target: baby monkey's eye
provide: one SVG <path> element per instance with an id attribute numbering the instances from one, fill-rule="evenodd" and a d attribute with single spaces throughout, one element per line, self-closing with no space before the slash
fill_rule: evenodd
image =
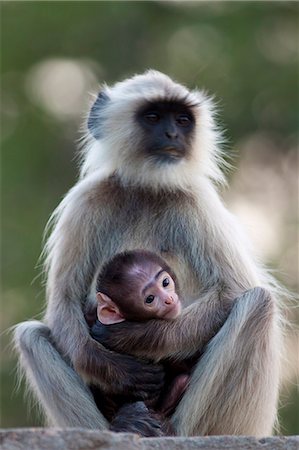
<path id="1" fill-rule="evenodd" d="M 167 287 L 170 283 L 170 282 L 169 278 L 165 278 L 162 283 L 163 287 Z"/>
<path id="2" fill-rule="evenodd" d="M 155 296 L 153 295 L 149 295 L 145 300 L 146 303 L 149 304 L 153 302 L 155 298 Z"/>

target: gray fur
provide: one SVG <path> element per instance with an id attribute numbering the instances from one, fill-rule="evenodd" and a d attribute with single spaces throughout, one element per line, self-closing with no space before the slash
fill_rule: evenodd
<path id="1" fill-rule="evenodd" d="M 215 126 L 211 101 L 202 93 L 197 91 L 191 92 L 161 73 L 151 71 L 105 89 L 110 101 L 105 107 L 105 121 L 101 115 L 101 133 L 94 133 L 95 124 L 92 120 L 93 133 L 98 139 L 88 138 L 83 157 L 81 179 L 69 192 L 57 209 L 52 218 L 53 231 L 46 245 L 47 295 L 48 305 L 44 325 L 36 322 L 22 323 L 16 329 L 15 340 L 26 375 L 46 414 L 56 426 L 106 427 L 107 423 L 96 408 L 88 389 L 74 370 L 83 346 L 90 342 L 89 332 L 81 310 L 86 302 L 94 302 L 94 279 L 101 265 L 118 251 L 143 248 L 159 253 L 173 268 L 178 277 L 185 305 L 194 304 L 183 313 L 189 328 L 197 331 L 197 324 L 201 319 L 199 302 L 208 294 L 207 311 L 219 298 L 236 300 L 227 322 L 209 344 L 192 377 L 191 383 L 172 420 L 178 433 L 186 435 L 203 434 L 250 434 L 259 436 L 270 434 L 276 417 L 281 339 L 280 332 L 280 316 L 277 303 L 278 289 L 273 281 L 254 259 L 239 226 L 220 200 L 214 183 L 224 181 L 218 164 L 222 157 L 219 148 L 219 134 Z M 155 167 L 151 161 L 138 159 L 135 152 L 139 139 L 133 120 L 133 112 L 146 99 L 166 99 L 172 96 L 186 98 L 194 104 L 195 115 L 198 119 L 193 147 L 193 159 L 168 167 Z M 180 350 L 180 355 L 189 355 L 190 347 Z M 87 373 L 80 373 L 85 381 L 98 381 L 89 379 Z M 98 359 L 102 349 L 97 345 Z M 259 285 L 266 289 L 253 288 Z"/>
<path id="2" fill-rule="evenodd" d="M 63 427 L 82 427 L 102 429 L 107 428 L 107 423 L 97 409 L 92 396 L 89 390 L 85 385 L 80 377 L 71 369 L 69 365 L 61 356 L 54 347 L 51 337 L 49 328 L 45 325 L 37 321 L 28 321 L 18 325 L 15 333 L 15 337 L 21 356 L 21 364 L 26 366 L 26 373 L 29 384 L 42 404 L 45 411 L 46 418 L 49 425 Z"/>

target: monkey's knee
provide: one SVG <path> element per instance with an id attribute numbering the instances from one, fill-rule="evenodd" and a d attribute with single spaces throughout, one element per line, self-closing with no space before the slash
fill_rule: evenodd
<path id="1" fill-rule="evenodd" d="M 272 301 L 272 297 L 270 292 L 265 288 L 258 286 L 246 291 L 246 293 L 247 293 L 266 302 L 270 302 Z"/>
<path id="2" fill-rule="evenodd" d="M 259 312 L 259 313 L 272 314 L 275 309 L 275 302 L 271 292 L 266 289 L 262 287 L 254 287 L 243 294 L 238 300 L 239 305 L 246 303 L 248 308 L 252 313 Z"/>
<path id="3" fill-rule="evenodd" d="M 37 321 L 26 321 L 28 322 L 23 322 L 15 326 L 14 331 L 14 343 L 16 348 L 20 351 L 28 351 L 34 347 L 40 339 L 50 340 L 50 329 L 46 325 L 41 322 Z"/>
<path id="4" fill-rule="evenodd" d="M 238 298 L 233 309 L 234 311 L 232 315 L 233 322 L 237 327 L 241 333 L 245 333 L 248 339 L 254 336 L 266 336 L 268 330 L 270 330 L 275 320 L 276 310 L 275 300 L 271 293 L 267 289 L 260 287 L 254 287 L 246 292 Z"/>

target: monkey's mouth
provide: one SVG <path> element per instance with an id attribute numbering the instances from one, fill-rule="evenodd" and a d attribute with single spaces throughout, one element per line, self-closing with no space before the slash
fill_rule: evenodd
<path id="1" fill-rule="evenodd" d="M 172 146 L 166 146 L 168 147 L 164 147 L 156 149 L 155 149 L 154 153 L 161 162 L 177 162 L 183 158 L 184 158 L 185 154 L 185 152 L 183 148 L 176 147 Z"/>
<path id="2" fill-rule="evenodd" d="M 180 301 L 179 301 L 177 302 L 176 302 L 166 315 L 163 317 L 166 319 L 174 319 L 180 315 L 182 307 Z"/>
<path id="3" fill-rule="evenodd" d="M 181 158 L 183 156 L 183 152 L 180 148 L 172 147 L 166 147 L 163 149 L 166 154 L 172 156 L 176 158 Z"/>

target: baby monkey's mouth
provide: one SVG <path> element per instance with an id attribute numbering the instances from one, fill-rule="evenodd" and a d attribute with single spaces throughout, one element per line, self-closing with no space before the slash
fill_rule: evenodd
<path id="1" fill-rule="evenodd" d="M 175 302 L 171 308 L 169 308 L 169 311 L 165 314 L 164 319 L 174 319 L 180 315 L 181 311 L 181 303 L 182 302 L 179 301 Z"/>

